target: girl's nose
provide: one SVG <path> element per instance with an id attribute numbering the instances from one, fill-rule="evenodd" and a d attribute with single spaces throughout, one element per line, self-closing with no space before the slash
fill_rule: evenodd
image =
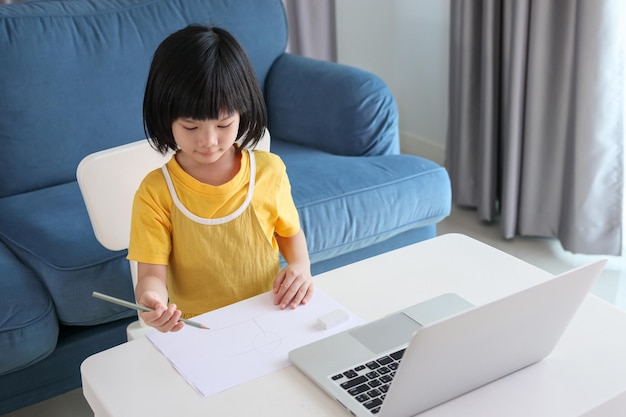
<path id="1" fill-rule="evenodd" d="M 217 134 L 210 130 L 206 130 L 208 131 L 204 131 L 200 137 L 200 145 L 205 147 L 209 147 L 213 146 L 217 144 Z"/>

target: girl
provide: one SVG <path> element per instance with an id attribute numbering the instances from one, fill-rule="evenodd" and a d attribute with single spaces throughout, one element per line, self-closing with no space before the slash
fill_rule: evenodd
<path id="1" fill-rule="evenodd" d="M 282 309 L 308 303 L 312 296 L 313 286 L 306 242 L 291 195 L 290 185 L 283 162 L 275 154 L 252 150 L 266 131 L 266 113 L 263 98 L 253 69 L 245 52 L 232 35 L 220 28 L 192 25 L 169 36 L 157 48 L 149 71 L 143 106 L 145 131 L 152 146 L 161 152 L 175 151 L 174 157 L 164 166 L 148 174 L 135 194 L 128 259 L 138 261 L 138 281 L 135 291 L 137 302 L 155 310 L 139 314 L 147 324 L 163 332 L 180 330 L 184 324 L 178 319 L 191 317 L 273 289 L 274 303 Z M 288 265 L 280 272 L 278 250 Z"/>

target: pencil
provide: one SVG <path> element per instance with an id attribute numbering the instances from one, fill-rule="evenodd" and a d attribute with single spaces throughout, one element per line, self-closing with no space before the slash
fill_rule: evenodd
<path id="1" fill-rule="evenodd" d="M 134 303 L 130 302 L 114 297 L 94 291 L 92 294 L 93 297 L 109 302 L 125 307 L 133 309 L 139 311 L 144 311 L 146 312 L 153 311 L 153 309 Z M 202 329 L 210 329 L 203 324 L 186 319 L 180 318 L 179 320 L 191 326 Z"/>

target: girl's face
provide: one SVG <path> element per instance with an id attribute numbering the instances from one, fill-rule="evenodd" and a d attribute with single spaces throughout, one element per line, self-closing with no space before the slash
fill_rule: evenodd
<path id="1" fill-rule="evenodd" d="M 180 153 L 185 157 L 198 164 L 205 165 L 210 165 L 218 161 L 225 155 L 232 155 L 233 144 L 236 141 L 239 127 L 240 117 L 239 113 L 232 114 L 220 114 L 219 119 L 199 120 L 184 118 L 177 118 L 172 124 L 172 132 Z"/>

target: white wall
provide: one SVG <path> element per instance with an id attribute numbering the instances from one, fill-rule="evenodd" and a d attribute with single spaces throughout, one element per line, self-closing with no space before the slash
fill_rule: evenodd
<path id="1" fill-rule="evenodd" d="M 359 67 L 374 73 L 383 79 L 389 86 L 396 100 L 400 115 L 400 132 L 403 152 L 420 155 L 442 164 L 445 151 L 448 95 L 448 64 L 449 0 L 336 0 L 336 9 L 338 62 Z"/>

